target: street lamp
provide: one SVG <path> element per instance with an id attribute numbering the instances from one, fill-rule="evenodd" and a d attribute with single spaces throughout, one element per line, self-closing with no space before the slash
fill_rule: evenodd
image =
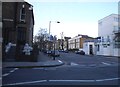
<path id="1" fill-rule="evenodd" d="M 51 26 L 51 22 L 61 23 L 58 21 L 49 21 L 49 42 L 50 40 L 50 36 Z M 53 60 L 55 60 L 55 43 L 56 37 L 55 35 L 53 39 L 54 45 L 54 53 Z M 51 47 L 50 48 L 51 50 Z"/>
<path id="2" fill-rule="evenodd" d="M 49 34 L 50 36 L 51 26 L 51 22 L 61 23 L 58 21 L 49 21 Z"/>

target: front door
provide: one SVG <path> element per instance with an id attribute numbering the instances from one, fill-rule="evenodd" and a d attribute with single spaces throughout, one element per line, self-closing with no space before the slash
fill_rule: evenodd
<path id="1" fill-rule="evenodd" d="M 93 55 L 93 45 L 89 45 L 89 54 L 92 55 Z"/>

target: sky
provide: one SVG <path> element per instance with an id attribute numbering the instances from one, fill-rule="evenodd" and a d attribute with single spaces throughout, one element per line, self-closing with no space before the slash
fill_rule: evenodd
<path id="1" fill-rule="evenodd" d="M 118 2 L 99 2 L 74 2 L 69 1 L 65 2 L 64 1 L 59 2 L 55 1 L 47 2 L 39 2 L 35 1 L 37 2 L 30 2 L 33 6 L 34 16 L 35 20 L 34 33 L 35 36 L 37 34 L 40 28 L 47 28 L 47 29 L 49 33 L 49 21 L 53 21 L 51 22 L 50 33 L 53 35 L 57 35 L 57 36 L 59 39 L 62 31 L 64 35 L 65 36 L 70 37 L 74 37 L 78 35 L 79 34 L 87 35 L 93 37 L 97 37 L 98 35 L 98 20 L 99 20 L 111 14 L 118 14 Z M 61 23 L 57 23 L 58 20 Z"/>

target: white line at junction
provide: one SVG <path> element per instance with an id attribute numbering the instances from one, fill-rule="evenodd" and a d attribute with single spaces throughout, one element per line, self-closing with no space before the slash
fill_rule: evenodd
<path id="1" fill-rule="evenodd" d="M 108 81 L 116 80 L 120 79 L 120 78 L 112 78 L 108 79 L 104 79 L 92 80 L 48 80 L 51 82 L 95 82 Z"/>
<path id="2" fill-rule="evenodd" d="M 47 82 L 47 80 L 38 80 L 40 81 L 36 81 L 24 82 L 17 83 L 7 84 L 4 85 L 3 83 L 3 87 L 4 86 L 17 85 L 22 85 L 27 84 L 38 83 L 43 82 Z"/>
<path id="3" fill-rule="evenodd" d="M 19 69 L 17 68 L 12 69 L 14 70 L 8 71 L 10 72 L 2 75 L 4 77 L 9 75 Z"/>
<path id="4" fill-rule="evenodd" d="M 94 82 L 94 80 L 48 80 L 51 82 Z"/>
<path id="5" fill-rule="evenodd" d="M 112 65 L 111 64 L 103 62 L 102 63 L 103 64 L 108 65 Z"/>
<path id="6" fill-rule="evenodd" d="M 2 75 L 3 77 L 6 76 L 7 76 L 11 73 L 7 73 Z"/>
<path id="7" fill-rule="evenodd" d="M 15 85 L 19 85 L 30 84 L 38 83 L 47 82 L 80 82 L 78 83 L 82 82 L 86 83 L 85 82 L 87 83 L 88 82 L 101 82 L 106 81 L 119 80 L 120 78 L 108 78 L 110 79 L 105 79 L 91 80 L 40 80 L 36 81 L 22 82 L 9 84 L 3 84 L 3 86 Z"/>

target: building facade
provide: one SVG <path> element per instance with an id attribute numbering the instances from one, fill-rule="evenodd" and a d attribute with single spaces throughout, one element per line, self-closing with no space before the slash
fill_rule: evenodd
<path id="1" fill-rule="evenodd" d="M 70 37 L 64 37 L 64 50 L 68 50 L 69 49 L 69 45 L 68 40 L 72 38 Z"/>
<path id="2" fill-rule="evenodd" d="M 34 21 L 33 6 L 30 4 L 26 2 L 2 2 L 2 16 L 3 14 L 2 18 L 3 26 L 2 30 L 3 44 L 3 52 L 5 52 L 5 46 L 10 42 L 15 45 L 12 45 L 16 47 L 13 49 L 17 50 L 15 51 L 15 55 L 14 56 L 18 55 L 16 56 L 18 56 L 21 54 L 21 50 L 22 50 L 24 45 L 26 44 L 24 43 L 27 43 L 32 46 L 33 40 L 33 33 L 34 25 Z"/>
<path id="3" fill-rule="evenodd" d="M 2 2 L 0 2 L 0 62 L 2 59 Z"/>
<path id="4" fill-rule="evenodd" d="M 84 51 L 86 55 L 95 55 L 96 53 L 97 47 L 96 49 L 95 41 L 98 39 L 88 39 L 84 41 L 83 46 L 83 51 Z"/>
<path id="5" fill-rule="evenodd" d="M 97 55 L 101 55 L 112 56 L 120 56 L 120 26 L 119 22 L 120 24 L 120 19 L 118 14 L 112 14 L 98 21 L 98 35 L 100 38 L 99 37 L 99 42 L 95 43 L 97 44 L 99 48 L 98 48 L 99 50 L 97 51 Z"/>
<path id="6" fill-rule="evenodd" d="M 82 50 L 83 48 L 83 44 L 86 39 L 90 38 L 92 38 L 86 35 L 79 35 L 77 36 L 72 38 L 68 40 L 69 48 L 70 49 Z"/>

